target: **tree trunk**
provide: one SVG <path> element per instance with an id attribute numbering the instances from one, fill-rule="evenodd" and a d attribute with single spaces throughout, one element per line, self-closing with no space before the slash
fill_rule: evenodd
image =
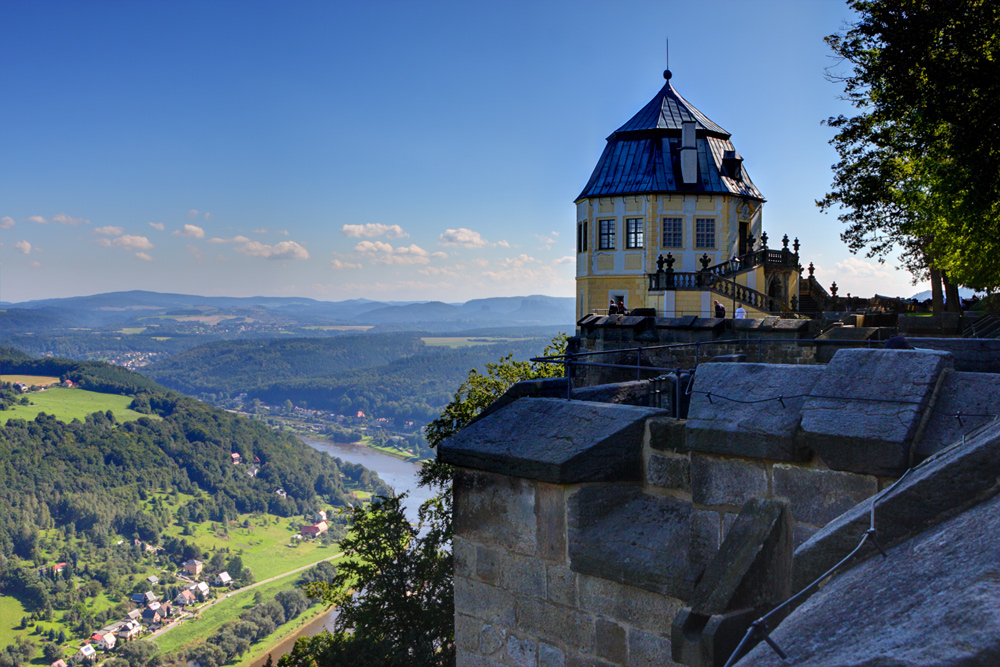
<path id="1" fill-rule="evenodd" d="M 959 286 L 950 281 L 946 272 L 940 271 L 941 277 L 944 284 L 947 310 L 949 312 L 954 312 L 958 313 L 962 312 L 960 303 Z"/>
<path id="2" fill-rule="evenodd" d="M 943 311 L 943 298 L 941 280 L 941 271 L 931 268 L 930 273 L 932 292 L 932 311 L 935 316 L 939 316 Z"/>

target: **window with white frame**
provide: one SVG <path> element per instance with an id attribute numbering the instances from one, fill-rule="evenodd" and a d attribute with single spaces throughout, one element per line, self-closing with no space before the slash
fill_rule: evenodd
<path id="1" fill-rule="evenodd" d="M 716 247 L 715 218 L 696 218 L 695 223 L 695 249 L 713 249 Z"/>
<path id="2" fill-rule="evenodd" d="M 616 247 L 616 241 L 615 237 L 616 229 L 616 220 L 599 220 L 599 250 L 614 250 Z"/>
<path id="3" fill-rule="evenodd" d="M 683 248 L 683 218 L 677 217 L 663 217 L 662 248 Z"/>
<path id="4" fill-rule="evenodd" d="M 640 249 L 644 247 L 644 220 L 641 218 L 629 218 L 625 220 L 626 242 L 626 249 Z"/>

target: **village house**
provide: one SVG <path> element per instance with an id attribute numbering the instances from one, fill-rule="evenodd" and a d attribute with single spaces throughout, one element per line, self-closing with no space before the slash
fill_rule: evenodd
<path id="1" fill-rule="evenodd" d="M 240 464 L 242 461 L 241 455 L 235 452 L 231 454 L 231 459 L 233 464 L 236 465 Z"/>
<path id="2" fill-rule="evenodd" d="M 316 537 L 328 530 L 328 526 L 325 521 L 321 521 L 314 524 L 302 526 L 300 533 L 305 536 Z"/>
<path id="3" fill-rule="evenodd" d="M 148 608 L 143 610 L 142 615 L 142 619 L 145 624 L 149 625 L 159 623 L 162 619 L 162 617 L 158 610 L 154 610 Z"/>
<path id="4" fill-rule="evenodd" d="M 113 632 L 109 632 L 100 636 L 97 642 L 97 648 L 103 650 L 110 650 L 114 648 L 117 640 Z"/>
<path id="5" fill-rule="evenodd" d="M 216 586 L 227 586 L 232 583 L 232 579 L 228 572 L 222 572 L 217 575 L 214 582 Z"/>
<path id="6" fill-rule="evenodd" d="M 323 522 L 327 521 L 328 517 L 326 511 L 320 510 L 314 515 L 314 522 L 318 523 L 319 522 Z"/>
<path id="7" fill-rule="evenodd" d="M 151 584 L 154 585 L 158 583 L 158 577 L 154 575 L 150 575 L 146 580 Z"/>
<path id="8" fill-rule="evenodd" d="M 196 603 L 196 596 L 190 589 L 184 589 L 174 598 L 174 604 L 182 607 Z"/>
<path id="9" fill-rule="evenodd" d="M 208 584 L 205 582 L 200 582 L 188 586 L 188 590 L 198 596 L 202 599 L 204 599 L 209 595 L 210 591 Z"/>
<path id="10" fill-rule="evenodd" d="M 96 654 L 96 650 L 92 645 L 88 643 L 83 645 L 79 650 L 76 655 L 76 657 L 82 660 L 90 660 L 94 658 Z"/>
<path id="11" fill-rule="evenodd" d="M 127 618 L 131 620 L 138 620 L 141 616 L 141 609 L 133 609 L 127 613 Z"/>
<path id="12" fill-rule="evenodd" d="M 68 667 L 66 662 L 64 660 L 60 659 L 50 664 L 50 667 Z"/>
<path id="13" fill-rule="evenodd" d="M 53 566 L 53 575 L 57 575 L 63 573 L 66 568 L 68 564 L 64 561 Z"/>
<path id="14" fill-rule="evenodd" d="M 132 595 L 131 601 L 138 605 L 146 605 L 157 600 L 159 597 L 150 591 L 143 593 L 136 593 Z"/>
<path id="15" fill-rule="evenodd" d="M 183 569 L 186 575 L 197 576 L 203 571 L 204 563 L 195 559 L 191 559 L 183 563 Z"/>
<path id="16" fill-rule="evenodd" d="M 131 619 L 134 612 L 135 616 L 134 619 L 124 623 L 119 629 L 117 633 L 118 638 L 124 640 L 131 640 L 141 632 L 142 628 L 138 621 L 141 617 L 142 612 L 139 610 L 134 610 L 128 614 Z"/>

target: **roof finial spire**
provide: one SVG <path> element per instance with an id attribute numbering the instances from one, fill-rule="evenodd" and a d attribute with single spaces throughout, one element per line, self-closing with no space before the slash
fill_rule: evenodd
<path id="1" fill-rule="evenodd" d="M 669 68 L 669 36 L 666 39 L 666 68 L 663 73 L 664 79 L 668 80 L 673 76 Z"/>

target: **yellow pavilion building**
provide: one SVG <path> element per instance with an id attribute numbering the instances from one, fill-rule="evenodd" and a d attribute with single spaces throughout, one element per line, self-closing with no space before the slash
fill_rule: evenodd
<path id="1" fill-rule="evenodd" d="M 750 317 L 786 314 L 794 310 L 799 278 L 798 241 L 790 249 L 786 234 L 779 249 L 768 248 L 762 224 L 763 195 L 752 182 L 740 156 L 730 141 L 730 134 L 683 98 L 671 84 L 671 71 L 664 71 L 665 84 L 652 100 L 607 139 L 607 145 L 586 186 L 577 199 L 577 315 L 606 314 L 610 301 L 622 301 L 632 313 L 674 318 L 684 316 L 715 317 L 714 302 L 719 301 L 731 318 L 741 305 Z"/>

